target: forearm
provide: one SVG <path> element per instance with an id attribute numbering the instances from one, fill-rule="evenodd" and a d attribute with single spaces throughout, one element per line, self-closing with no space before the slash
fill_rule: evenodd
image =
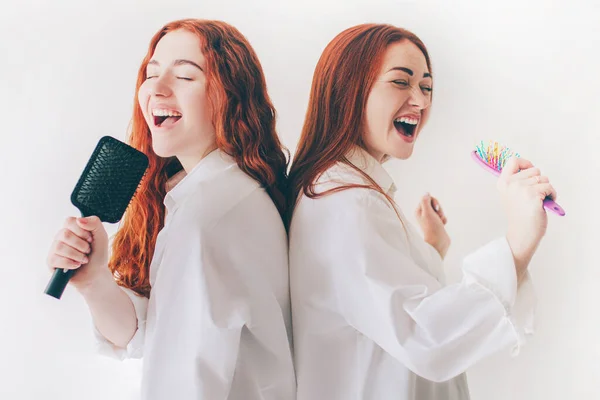
<path id="1" fill-rule="evenodd" d="M 108 340 L 119 347 L 125 348 L 135 333 L 137 328 L 137 318 L 133 303 L 129 297 L 117 284 L 112 278 L 112 275 L 105 278 L 95 280 L 93 284 L 87 286 L 79 289 L 89 308 L 95 325 L 98 331 Z"/>
<path id="2" fill-rule="evenodd" d="M 513 239 L 510 231 L 506 236 L 506 239 L 508 243 L 512 253 L 515 265 L 517 277 L 517 281 L 519 285 L 526 276 L 530 262 L 537 249 L 539 242 L 525 245 L 517 240 Z"/>

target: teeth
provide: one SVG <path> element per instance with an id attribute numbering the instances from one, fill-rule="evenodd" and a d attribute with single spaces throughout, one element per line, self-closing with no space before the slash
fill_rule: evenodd
<path id="1" fill-rule="evenodd" d="M 394 122 L 399 123 L 399 122 L 415 125 L 419 122 L 419 120 L 415 118 L 405 117 L 395 118 Z"/>
<path id="2" fill-rule="evenodd" d="M 181 118 L 182 114 L 176 111 L 163 109 L 154 109 L 152 111 L 152 115 L 154 116 L 169 117 L 173 117 L 177 116 Z"/>

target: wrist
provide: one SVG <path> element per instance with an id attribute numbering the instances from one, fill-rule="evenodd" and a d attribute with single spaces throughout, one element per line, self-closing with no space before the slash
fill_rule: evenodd
<path id="1" fill-rule="evenodd" d="M 116 288 L 119 288 L 108 268 L 106 268 L 106 273 L 101 274 L 86 282 L 76 285 L 76 290 L 86 299 L 101 297 L 108 295 Z"/>
<path id="2" fill-rule="evenodd" d="M 426 237 L 425 241 L 433 247 L 439 254 L 442 259 L 442 261 L 445 257 L 450 246 L 450 240 L 451 239 L 447 238 L 443 240 L 435 240 L 427 239 Z"/>

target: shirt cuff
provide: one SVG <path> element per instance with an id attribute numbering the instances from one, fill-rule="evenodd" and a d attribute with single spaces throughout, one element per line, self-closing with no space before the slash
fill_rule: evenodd
<path id="1" fill-rule="evenodd" d="M 519 286 L 517 282 L 517 275 L 512 252 L 506 238 L 502 237 L 492 241 L 465 258 L 463 268 L 466 281 L 483 286 L 495 296 L 504 308 L 506 317 L 510 322 L 513 328 L 515 336 L 515 343 L 511 350 L 511 355 L 515 356 L 519 353 L 520 349 L 526 342 L 528 336 L 534 333 L 535 308 L 537 304 L 534 286 L 528 271 Z"/>
<path id="2" fill-rule="evenodd" d="M 518 343 L 512 351 L 513 356 L 517 355 L 521 346 L 525 344 L 529 336 L 533 335 L 535 331 L 535 315 L 537 300 L 535 289 L 529 272 L 528 271 L 519 286 L 515 303 L 510 316 L 511 321 L 517 333 L 518 339 Z"/>
<path id="3" fill-rule="evenodd" d="M 148 299 L 140 295 L 129 289 L 120 287 L 129 297 L 134 305 L 137 321 L 137 328 L 135 333 L 125 348 L 119 347 L 108 340 L 101 334 L 92 321 L 92 330 L 95 341 L 95 351 L 101 355 L 120 360 L 131 358 L 141 358 L 143 354 L 143 348 L 145 336 L 145 330 Z"/>

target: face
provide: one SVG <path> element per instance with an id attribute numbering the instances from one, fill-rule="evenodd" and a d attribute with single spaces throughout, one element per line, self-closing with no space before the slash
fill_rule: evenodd
<path id="1" fill-rule="evenodd" d="M 152 135 L 152 142 L 155 153 L 162 157 L 176 156 L 188 172 L 197 163 L 215 142 L 215 131 L 211 119 L 210 105 L 206 93 L 206 62 L 200 49 L 201 43 L 197 36 L 187 31 L 179 30 L 166 34 L 159 42 L 147 67 L 147 78 L 138 91 L 138 101 Z"/>
<path id="2" fill-rule="evenodd" d="M 426 122 L 431 102 L 432 78 L 428 69 L 425 57 L 419 48 L 407 39 L 389 46 L 384 55 L 381 69 L 367 100 L 365 120 L 366 128 L 364 135 L 364 142 L 368 152 L 381 162 L 389 156 L 400 159 L 406 159 L 411 156 L 415 142 L 420 131 Z"/>

